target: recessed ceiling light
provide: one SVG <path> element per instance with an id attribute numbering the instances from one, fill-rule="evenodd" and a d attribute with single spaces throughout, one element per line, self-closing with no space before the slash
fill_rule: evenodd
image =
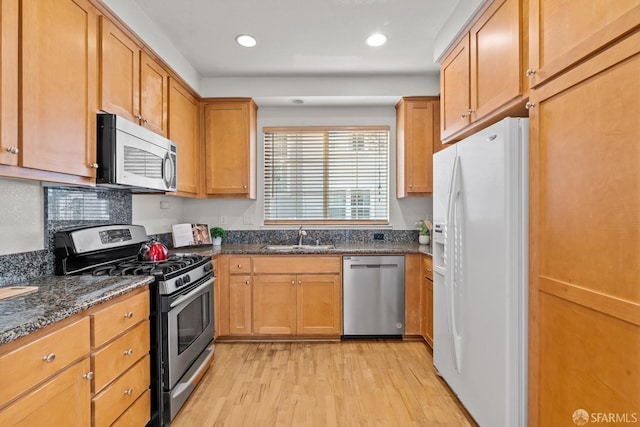
<path id="1" fill-rule="evenodd" d="M 387 39 L 387 38 L 384 34 L 378 33 L 376 33 L 369 36 L 366 41 L 369 46 L 376 47 L 381 46 L 386 43 Z"/>
<path id="2" fill-rule="evenodd" d="M 256 46 L 257 42 L 255 38 L 250 35 L 243 34 L 236 36 L 235 41 L 240 45 L 244 47 L 252 47 Z"/>
<path id="3" fill-rule="evenodd" d="M 304 103 L 304 100 L 300 99 L 292 99 L 291 102 L 293 104 L 300 105 Z"/>

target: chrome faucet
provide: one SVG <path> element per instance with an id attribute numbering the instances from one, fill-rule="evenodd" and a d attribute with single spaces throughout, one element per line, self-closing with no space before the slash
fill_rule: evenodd
<path id="1" fill-rule="evenodd" d="M 301 246 L 302 246 L 303 242 L 303 237 L 307 235 L 306 231 L 302 229 L 302 225 L 300 225 L 300 227 L 298 231 L 299 238 L 299 242 L 298 245 Z"/>

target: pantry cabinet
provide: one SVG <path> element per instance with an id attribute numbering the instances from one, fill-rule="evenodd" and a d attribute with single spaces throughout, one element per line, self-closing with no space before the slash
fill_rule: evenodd
<path id="1" fill-rule="evenodd" d="M 19 0 L 3 0 L 0 4 L 0 122 L 0 164 L 17 166 L 20 146 L 18 139 L 18 54 L 19 14 Z"/>
<path id="2" fill-rule="evenodd" d="M 169 78 L 168 109 L 168 138 L 176 144 L 178 150 L 177 181 L 177 195 L 193 197 L 198 195 L 199 190 L 201 154 L 199 138 L 199 106 L 197 98 L 187 88 L 174 78 Z"/>
<path id="3" fill-rule="evenodd" d="M 448 142 L 458 140 L 494 122 L 507 115 L 527 115 L 524 109 L 528 88 L 524 66 L 528 52 L 527 37 L 528 20 L 525 0 L 496 0 L 489 5 L 476 19 L 458 43 L 441 62 L 441 95 L 442 99 L 441 124 L 441 136 L 443 141 Z"/>
<path id="4" fill-rule="evenodd" d="M 589 0 L 588 7 L 582 2 L 559 2 L 555 0 L 529 0 L 530 32 L 530 45 L 528 71 L 531 87 L 535 87 L 560 73 L 589 55 L 601 49 L 609 43 L 625 35 L 640 23 L 640 2 L 636 0 Z"/>
<path id="5" fill-rule="evenodd" d="M 159 134 L 167 137 L 168 83 L 168 72 L 150 56 L 142 50 L 141 46 L 106 17 L 101 16 L 100 73 L 100 107 L 103 111 L 119 115 L 150 129 Z"/>
<path id="6" fill-rule="evenodd" d="M 25 0 L 21 3 L 20 20 L 20 98 L 19 105 L 21 139 L 18 144 L 18 166 L 41 171 L 55 172 L 89 178 L 95 178 L 96 159 L 97 67 L 96 49 L 97 45 L 98 13 L 88 0 Z M 11 6 L 2 1 L 3 9 Z"/>
<path id="7" fill-rule="evenodd" d="M 256 195 L 256 143 L 257 107 L 251 98 L 229 98 L 227 99 L 206 99 L 203 108 L 205 156 L 205 192 L 208 197 L 225 197 L 255 199 Z"/>
<path id="8" fill-rule="evenodd" d="M 638 2 L 590 2 L 590 7 L 582 10 L 583 3 L 561 2 L 566 9 L 558 8 L 559 2 L 535 2 L 531 5 L 543 4 L 550 9 L 544 15 L 544 29 L 561 38 L 542 46 L 551 50 L 542 65 L 548 76 L 563 67 L 550 65 L 576 60 L 576 55 L 590 55 L 588 59 L 566 72 L 544 82 L 531 91 L 530 127 L 529 316 L 529 425 L 549 426 L 567 424 L 577 407 L 629 416 L 640 404 L 640 322 L 639 311 L 640 243 L 638 183 L 640 179 L 640 86 L 636 83 L 640 72 L 640 29 L 598 53 L 600 46 L 616 33 L 624 30 L 625 17 L 612 18 L 625 11 L 638 22 Z M 585 240 L 583 230 L 591 228 L 600 223 L 602 231 Z M 599 35 L 598 42 L 585 35 L 587 30 Z M 560 30 L 559 21 L 572 23 Z M 587 54 L 586 45 L 596 50 Z M 549 61 L 566 55 L 562 61 Z"/>
<path id="9" fill-rule="evenodd" d="M 396 157 L 397 165 L 396 169 L 397 183 L 396 194 L 398 198 L 410 196 L 426 196 L 431 194 L 433 190 L 433 177 L 432 158 L 435 147 L 440 147 L 440 131 L 439 126 L 440 97 L 404 97 L 396 106 L 396 116 L 397 120 L 396 133 Z"/>

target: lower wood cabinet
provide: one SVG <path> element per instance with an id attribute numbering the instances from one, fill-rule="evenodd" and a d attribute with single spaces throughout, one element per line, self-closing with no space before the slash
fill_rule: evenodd
<path id="1" fill-rule="evenodd" d="M 421 336 L 422 332 L 421 325 L 422 321 L 421 286 L 422 282 L 421 267 L 421 254 L 406 254 L 405 259 L 405 336 Z"/>
<path id="2" fill-rule="evenodd" d="M 141 288 L 121 296 L 0 347 L 0 426 L 108 426 L 118 420 L 119 425 L 145 425 L 150 418 L 149 313 L 149 294 L 147 289 Z"/>
<path id="3" fill-rule="evenodd" d="M 422 302 L 422 337 L 433 349 L 433 274 L 432 257 L 423 254 L 422 265 L 422 284 L 423 282 L 421 304 Z"/>
<path id="4" fill-rule="evenodd" d="M 229 336 L 339 336 L 342 332 L 342 281 L 340 256 L 287 255 L 269 256 L 232 256 L 220 256 L 219 263 L 220 267 L 217 281 L 219 292 L 217 307 L 220 317 L 220 324 L 217 330 L 220 337 Z"/>

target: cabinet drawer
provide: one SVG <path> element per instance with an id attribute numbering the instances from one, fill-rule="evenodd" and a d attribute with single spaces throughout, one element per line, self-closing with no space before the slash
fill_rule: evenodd
<path id="1" fill-rule="evenodd" d="M 90 371 L 90 361 L 87 357 L 54 377 L 49 381 L 10 405 L 0 412 L 0 426 L 22 426 L 26 427 L 41 426 L 91 426 L 90 381 L 82 377 Z M 5 383 L 3 378 L 3 387 L 11 383 Z"/>
<path id="2" fill-rule="evenodd" d="M 135 402 L 140 395 L 149 389 L 150 381 L 150 357 L 147 355 L 138 362 L 93 399 L 93 403 L 95 422 L 95 427 L 108 426 L 112 424 L 121 414 Z M 147 421 L 151 413 L 147 412 Z M 135 425 L 144 425 L 144 422 Z"/>
<path id="3" fill-rule="evenodd" d="M 150 401 L 150 391 L 146 390 L 124 413 L 124 414 L 113 423 L 111 427 L 118 427 L 145 426 L 150 419 L 151 408 Z"/>
<path id="4" fill-rule="evenodd" d="M 234 257 L 229 258 L 229 270 L 230 274 L 247 274 L 251 272 L 251 257 Z"/>
<path id="5" fill-rule="evenodd" d="M 0 387 L 0 406 L 28 389 L 43 380 L 59 371 L 81 357 L 89 354 L 90 348 L 90 323 L 88 318 L 83 318 L 82 320 L 57 330 L 45 336 L 0 357 L 0 369 L 2 380 L 2 387 Z"/>
<path id="6" fill-rule="evenodd" d="M 423 273 L 425 277 L 431 280 L 433 280 L 433 267 L 432 258 L 430 257 L 424 257 L 423 260 Z"/>
<path id="7" fill-rule="evenodd" d="M 261 274 L 273 273 L 292 274 L 302 274 L 306 273 L 317 274 L 341 273 L 341 257 L 337 256 L 319 256 L 305 255 L 303 256 L 276 256 L 254 257 L 254 273 Z"/>
<path id="8" fill-rule="evenodd" d="M 149 292 L 144 292 L 119 302 L 111 305 L 99 311 L 92 315 L 93 326 L 92 344 L 94 348 L 99 347 L 111 339 L 127 329 L 133 326 L 142 320 L 148 319 L 149 315 Z"/>
<path id="9" fill-rule="evenodd" d="M 142 357 L 148 354 L 150 346 L 150 341 L 149 320 L 142 322 L 130 331 L 98 351 L 93 356 L 95 374 L 94 379 L 94 391 L 98 392 L 106 385 L 131 366 Z"/>

